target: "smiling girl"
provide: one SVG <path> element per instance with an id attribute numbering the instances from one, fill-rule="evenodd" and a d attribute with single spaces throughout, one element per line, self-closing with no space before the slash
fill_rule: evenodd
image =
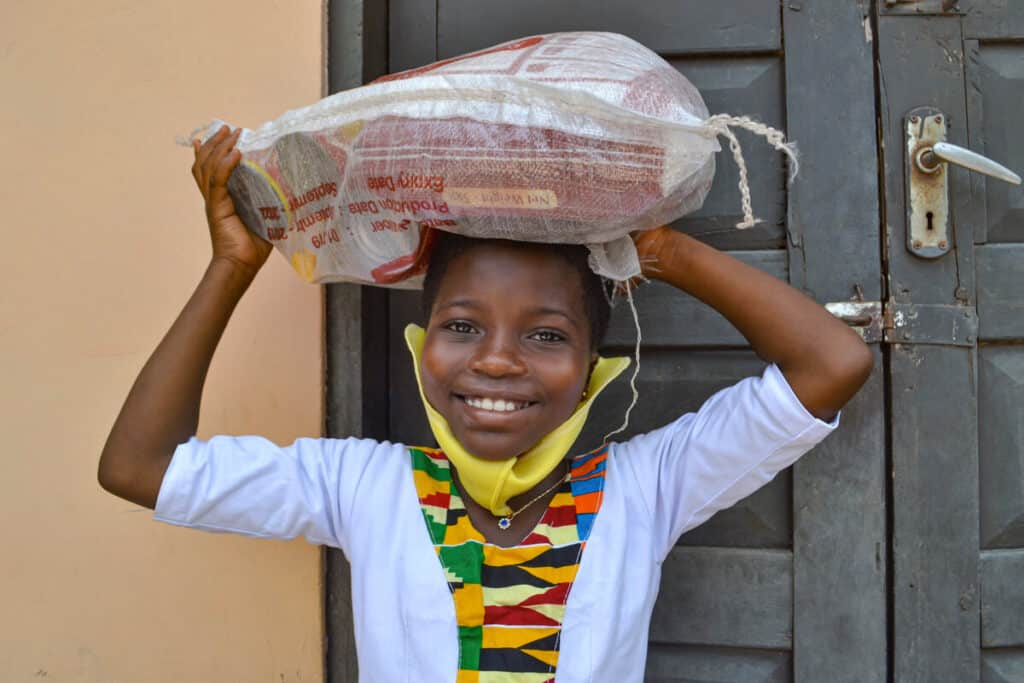
<path id="1" fill-rule="evenodd" d="M 343 549 L 350 562 L 361 681 L 625 682 L 642 680 L 651 611 L 656 597 L 662 562 L 680 535 L 764 485 L 835 429 L 839 411 L 870 375 L 872 356 L 859 337 L 812 300 L 782 282 L 664 226 L 635 238 L 645 277 L 662 280 L 704 301 L 730 320 L 769 365 L 762 376 L 749 378 L 712 396 L 700 409 L 658 429 L 584 454 L 569 453 L 597 394 L 629 364 L 625 359 L 601 358 L 597 353 L 609 316 L 604 283 L 588 269 L 586 248 L 439 236 L 424 286 L 425 330 L 412 326 L 405 331 L 424 404 L 439 449 L 356 439 L 301 439 L 284 448 L 258 437 L 195 438 L 204 377 L 232 311 L 272 249 L 244 227 L 226 190 L 227 178 L 240 159 L 235 134 L 223 129 L 195 150 L 194 175 L 204 198 L 214 254 L 201 282 L 133 385 L 99 460 L 99 481 L 111 493 L 155 510 L 155 518 L 172 524 L 272 538 L 296 537 Z"/>

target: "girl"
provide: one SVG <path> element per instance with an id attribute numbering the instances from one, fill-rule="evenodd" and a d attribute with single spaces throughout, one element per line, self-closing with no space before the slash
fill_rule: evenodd
<path id="1" fill-rule="evenodd" d="M 226 127 L 196 149 L 193 174 L 205 199 L 213 249 L 210 265 L 184 309 L 139 375 L 108 438 L 99 463 L 99 482 L 109 492 L 156 510 L 155 519 L 203 529 L 277 538 L 296 537 L 341 548 L 350 560 L 360 672 L 363 681 L 640 681 L 644 670 L 648 626 L 663 560 L 680 535 L 767 483 L 835 428 L 839 412 L 872 371 L 871 353 L 857 335 L 796 289 L 664 226 L 635 238 L 645 277 L 661 279 L 703 300 L 727 317 L 769 364 L 762 377 L 751 377 L 711 397 L 699 410 L 655 431 L 581 455 L 567 455 L 595 397 L 629 362 L 596 354 L 609 316 L 602 282 L 587 268 L 585 248 L 443 237 L 433 255 L 424 290 L 426 330 L 410 327 L 406 334 L 427 416 L 440 449 L 353 439 L 302 439 L 285 448 L 256 437 L 195 438 L 203 381 L 215 348 L 237 302 L 268 256 L 271 246 L 245 229 L 226 190 L 226 180 L 241 158 Z"/>

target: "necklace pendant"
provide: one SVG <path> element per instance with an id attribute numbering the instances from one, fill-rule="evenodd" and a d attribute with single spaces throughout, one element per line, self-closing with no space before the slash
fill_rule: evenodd
<path id="1" fill-rule="evenodd" d="M 507 530 L 511 525 L 511 520 L 507 517 L 502 517 L 498 520 L 497 525 L 499 529 L 503 530 Z"/>

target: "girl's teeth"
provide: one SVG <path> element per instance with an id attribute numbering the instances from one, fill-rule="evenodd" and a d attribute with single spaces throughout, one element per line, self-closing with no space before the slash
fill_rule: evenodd
<path id="1" fill-rule="evenodd" d="M 500 412 L 512 412 L 526 407 L 526 403 L 518 404 L 515 402 L 502 399 L 493 400 L 489 398 L 467 398 L 466 401 L 470 406 L 486 410 Z"/>

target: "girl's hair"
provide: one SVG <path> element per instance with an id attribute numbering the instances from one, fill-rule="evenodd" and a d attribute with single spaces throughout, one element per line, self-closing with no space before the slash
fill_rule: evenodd
<path id="1" fill-rule="evenodd" d="M 499 245 L 503 247 L 526 250 L 538 249 L 561 256 L 578 274 L 584 295 L 584 305 L 590 328 L 590 347 L 596 350 L 605 336 L 610 316 L 610 301 L 613 283 L 606 281 L 591 270 L 588 263 L 589 251 L 583 245 L 529 243 L 505 240 L 473 238 L 437 230 L 422 293 L 422 309 L 424 322 L 428 322 L 443 277 L 452 261 L 465 252 L 483 245 Z"/>

